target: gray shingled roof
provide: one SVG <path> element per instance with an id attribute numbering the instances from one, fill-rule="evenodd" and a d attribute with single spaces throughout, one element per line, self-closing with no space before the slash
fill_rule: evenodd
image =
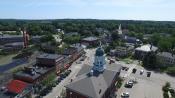
<path id="1" fill-rule="evenodd" d="M 92 66 L 86 65 L 85 64 L 79 72 L 78 72 L 77 76 L 73 81 L 73 82 L 65 86 L 67 88 L 75 92 L 77 92 L 81 94 L 90 98 L 101 98 L 105 92 L 110 86 L 114 78 L 118 72 L 120 72 L 121 67 L 120 65 L 110 64 L 112 65 L 108 65 L 106 69 L 105 69 L 103 73 L 94 72 L 93 75 L 89 75 L 89 73 L 92 68 Z"/>
<path id="2" fill-rule="evenodd" d="M 44 53 L 40 55 L 36 58 L 41 58 L 54 59 L 62 58 L 62 55 L 52 54 Z"/>
<path id="3" fill-rule="evenodd" d="M 175 55 L 169 52 L 160 52 L 156 55 L 165 57 L 175 59 Z"/>
<path id="4" fill-rule="evenodd" d="M 83 38 L 83 40 L 90 41 L 95 41 L 99 39 L 96 37 L 90 36 L 92 37 Z"/>

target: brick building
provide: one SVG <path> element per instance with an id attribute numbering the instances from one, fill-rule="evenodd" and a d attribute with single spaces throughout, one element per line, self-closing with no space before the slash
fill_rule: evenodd
<path id="1" fill-rule="evenodd" d="M 61 61 L 62 61 L 64 57 L 62 55 L 54 54 L 42 53 L 44 54 L 42 54 L 38 56 L 37 56 L 36 60 L 37 58 L 37 65 L 44 66 L 49 66 L 47 67 L 55 66 L 59 66 Z"/>

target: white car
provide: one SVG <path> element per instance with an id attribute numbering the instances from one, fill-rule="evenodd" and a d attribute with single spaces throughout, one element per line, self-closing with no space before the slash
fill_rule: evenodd
<path id="1" fill-rule="evenodd" d="M 58 96 L 54 97 L 57 98 L 61 98 Z"/>
<path id="2" fill-rule="evenodd" d="M 129 93 L 127 92 L 123 92 L 121 95 L 122 98 L 124 97 L 125 98 L 129 98 Z"/>
<path id="3" fill-rule="evenodd" d="M 141 76 L 144 72 L 144 70 L 140 70 L 140 71 Z"/>

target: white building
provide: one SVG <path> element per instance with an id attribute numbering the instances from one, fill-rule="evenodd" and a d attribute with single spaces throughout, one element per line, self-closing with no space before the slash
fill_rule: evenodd
<path id="1" fill-rule="evenodd" d="M 148 44 L 144 45 L 135 49 L 135 58 L 141 60 L 143 60 L 144 56 L 148 53 L 151 52 L 155 52 L 159 49 L 158 48 L 152 45 Z"/>

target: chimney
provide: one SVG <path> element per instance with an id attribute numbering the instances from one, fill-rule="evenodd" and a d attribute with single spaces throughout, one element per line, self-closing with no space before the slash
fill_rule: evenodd
<path id="1" fill-rule="evenodd" d="M 25 29 L 22 31 L 23 35 L 24 44 L 24 48 L 27 48 L 29 39 L 29 36 Z"/>

